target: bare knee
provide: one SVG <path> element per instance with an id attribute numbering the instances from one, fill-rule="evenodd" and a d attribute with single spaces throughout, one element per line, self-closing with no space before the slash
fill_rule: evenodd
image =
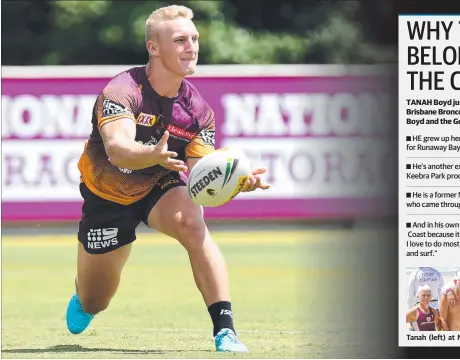
<path id="1" fill-rule="evenodd" d="M 186 249 L 189 252 L 201 251 L 207 234 L 207 229 L 203 218 L 200 212 L 196 211 L 192 211 L 188 213 L 183 213 L 181 218 L 177 225 L 177 238 L 179 241 Z"/>
<path id="2" fill-rule="evenodd" d="M 84 297 L 80 297 L 80 301 L 83 308 L 87 313 L 94 315 L 99 313 L 103 311 L 108 308 L 111 299 L 103 298 L 92 296 L 82 296 Z"/>

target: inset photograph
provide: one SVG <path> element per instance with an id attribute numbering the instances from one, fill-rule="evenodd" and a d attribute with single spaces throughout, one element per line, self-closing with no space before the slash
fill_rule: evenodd
<path id="1" fill-rule="evenodd" d="M 406 296 L 407 300 L 406 319 L 406 323 L 410 331 L 460 331 L 460 266 L 454 268 L 440 267 L 427 267 L 421 266 L 416 268 L 412 267 L 406 269 L 407 279 Z"/>

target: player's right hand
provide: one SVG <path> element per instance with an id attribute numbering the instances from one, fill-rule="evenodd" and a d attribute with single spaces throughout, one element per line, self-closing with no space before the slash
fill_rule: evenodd
<path id="1" fill-rule="evenodd" d="M 168 151 L 168 146 L 167 142 L 169 137 L 169 132 L 165 130 L 165 132 L 157 145 L 155 145 L 154 154 L 156 163 L 170 170 L 174 171 L 183 172 L 187 171 L 187 167 L 182 160 L 173 159 L 179 155 L 176 152 Z"/>

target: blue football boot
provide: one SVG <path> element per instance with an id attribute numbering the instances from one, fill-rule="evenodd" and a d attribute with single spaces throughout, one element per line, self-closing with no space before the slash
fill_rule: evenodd
<path id="1" fill-rule="evenodd" d="M 235 333 L 231 329 L 225 328 L 219 331 L 216 335 L 214 339 L 215 340 L 216 350 L 220 352 L 248 352 L 247 347 L 243 343 L 239 341 Z"/>
<path id="2" fill-rule="evenodd" d="M 66 314 L 66 318 L 68 330 L 73 334 L 79 334 L 83 332 L 90 324 L 93 319 L 94 319 L 94 315 L 88 314 L 83 308 L 77 294 L 75 293 L 70 300 L 68 306 Z"/>

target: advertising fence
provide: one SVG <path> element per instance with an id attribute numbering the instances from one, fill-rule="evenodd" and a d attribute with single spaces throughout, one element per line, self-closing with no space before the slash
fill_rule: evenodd
<path id="1" fill-rule="evenodd" d="M 391 211 L 391 181 L 397 168 L 391 162 L 393 148 L 388 139 L 393 126 L 389 123 L 391 78 L 385 68 L 366 66 L 278 66 L 202 66 L 197 74 L 190 78 L 213 109 L 216 116 L 216 147 L 240 147 L 248 154 L 254 167 L 263 166 L 267 168 L 266 180 L 273 185 L 271 190 L 242 194 L 223 207 L 204 209 L 207 219 L 311 219 L 362 218 L 388 215 Z M 85 142 L 91 130 L 91 113 L 96 98 L 110 78 L 130 67 L 63 66 L 59 67 L 3 67 L 2 82 L 2 212 L 4 222 L 32 221 L 36 222 L 77 221 L 80 216 L 82 200 L 79 191 L 79 175 L 77 163 Z"/>

